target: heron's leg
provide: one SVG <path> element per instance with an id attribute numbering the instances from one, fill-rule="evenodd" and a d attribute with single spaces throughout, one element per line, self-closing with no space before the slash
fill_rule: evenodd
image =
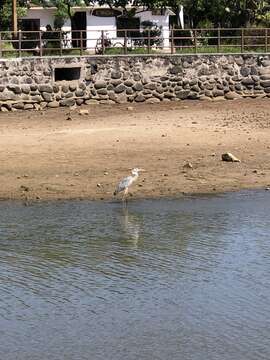
<path id="1" fill-rule="evenodd" d="M 128 189 L 127 187 L 124 191 L 123 197 L 122 199 L 123 203 L 124 201 L 127 202 Z"/>

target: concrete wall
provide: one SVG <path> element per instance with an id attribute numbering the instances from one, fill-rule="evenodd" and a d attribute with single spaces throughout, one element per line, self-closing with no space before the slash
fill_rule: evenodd
<path id="1" fill-rule="evenodd" d="M 208 100 L 225 99 L 229 100 L 242 97 L 270 97 L 270 55 L 247 54 L 239 55 L 183 55 L 137 56 L 71 57 L 26 58 L 11 60 L 4 59 L 0 60 L 0 109 L 4 111 L 18 109 L 38 109 L 49 107 L 67 106 L 97 103 L 117 103 L 140 102 L 154 103 L 162 101 L 180 101 L 184 99 L 199 99 Z M 55 81 L 55 69 L 80 67 L 80 78 L 72 81 Z"/>

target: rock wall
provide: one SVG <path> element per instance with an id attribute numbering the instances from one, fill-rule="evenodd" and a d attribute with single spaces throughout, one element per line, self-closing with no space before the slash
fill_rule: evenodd
<path id="1" fill-rule="evenodd" d="M 242 55 L 180 55 L 136 56 L 70 57 L 27 58 L 6 60 L 0 60 L 0 111 L 5 111 L 21 109 L 41 109 L 48 107 L 68 106 L 99 103 L 103 104 L 112 103 L 141 102 L 154 103 L 162 101 L 179 101 L 185 99 L 217 99 L 221 98 L 232 99 L 243 97 L 270 97 L 270 55 L 264 54 L 246 54 Z M 80 68 L 79 78 L 67 81 L 58 81 L 55 77 L 56 69 L 66 69 L 68 73 L 73 67 Z"/>

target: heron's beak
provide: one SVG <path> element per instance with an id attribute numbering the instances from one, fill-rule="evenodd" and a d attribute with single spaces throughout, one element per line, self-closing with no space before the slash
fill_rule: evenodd
<path id="1" fill-rule="evenodd" d="M 144 169 L 137 169 L 141 172 L 146 172 L 146 170 Z"/>

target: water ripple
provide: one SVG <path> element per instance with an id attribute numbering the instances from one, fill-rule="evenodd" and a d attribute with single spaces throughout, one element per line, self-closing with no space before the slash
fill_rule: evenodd
<path id="1" fill-rule="evenodd" d="M 177 359 L 254 360 L 270 358 L 269 311 L 270 288 L 269 275 L 270 268 L 269 215 L 270 195 L 262 192 L 245 192 L 236 194 L 176 200 L 145 201 L 130 203 L 127 209 L 116 203 L 106 204 L 87 202 L 66 202 L 39 204 L 25 208 L 19 204 L 0 203 L 0 358 L 7 360 L 58 359 L 62 358 L 73 359 Z"/>

